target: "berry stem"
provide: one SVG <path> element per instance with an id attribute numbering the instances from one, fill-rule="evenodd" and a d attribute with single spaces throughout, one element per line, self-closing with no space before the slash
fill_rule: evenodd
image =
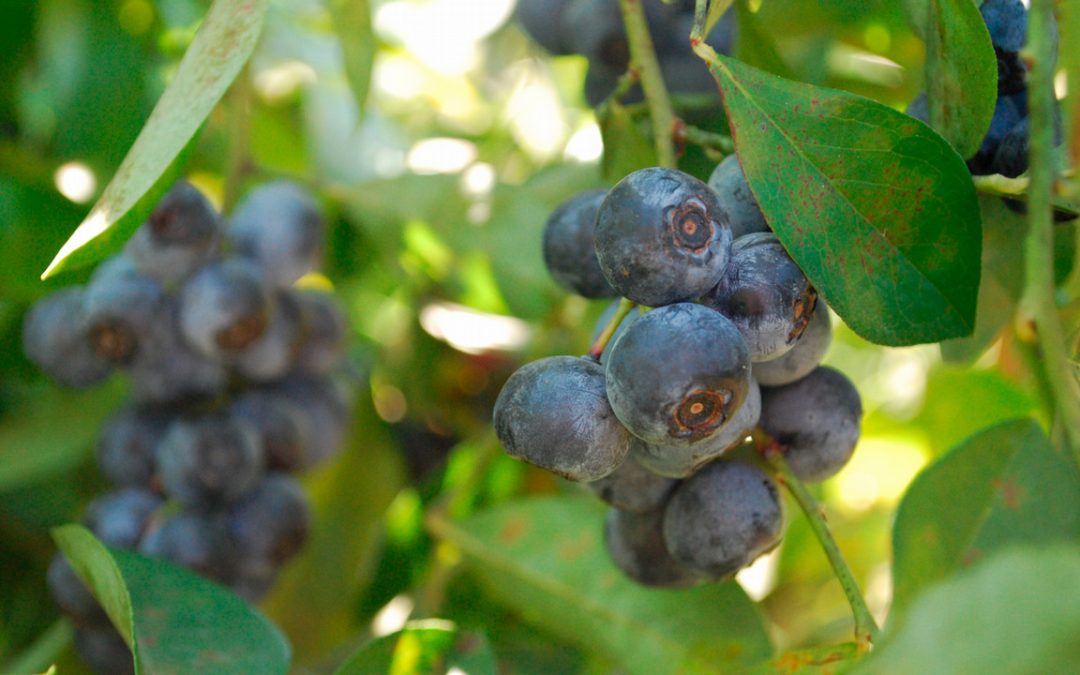
<path id="1" fill-rule="evenodd" d="M 723 134 L 712 132 L 690 125 L 685 125 L 685 136 L 686 140 L 697 145 L 717 150 L 723 153 L 724 155 L 728 155 L 734 152 L 734 145 L 732 139 L 728 136 Z"/>
<path id="2" fill-rule="evenodd" d="M 675 127 L 675 113 L 658 62 L 641 0 L 620 0 L 620 6 L 627 35 L 630 54 L 630 67 L 638 73 L 649 108 L 653 131 L 658 164 L 663 167 L 677 168 L 677 158 L 673 135 Z"/>
<path id="3" fill-rule="evenodd" d="M 753 435 L 754 441 L 762 455 L 778 474 L 777 478 L 793 496 L 809 523 L 831 566 L 845 594 L 852 609 L 856 642 L 861 650 L 865 650 L 879 639 L 880 631 L 863 597 L 853 574 L 830 531 L 821 508 L 804 484 L 793 472 L 780 451 L 780 444 L 758 428 Z"/>
<path id="4" fill-rule="evenodd" d="M 1030 182 L 1029 176 L 1023 176 L 1011 178 L 997 174 L 974 176 L 972 178 L 977 191 L 984 194 L 1006 197 L 1027 201 Z M 1066 195 L 1055 192 L 1050 197 L 1052 206 L 1059 211 L 1075 214 L 1080 214 L 1080 202 Z"/>
<path id="5" fill-rule="evenodd" d="M 623 297 L 616 311 L 595 341 L 588 352 L 588 356 L 594 360 L 599 361 L 601 355 L 624 318 L 637 306 L 634 302 Z"/>
<path id="6" fill-rule="evenodd" d="M 1053 0 L 1033 0 L 1030 7 L 1028 37 L 1032 63 L 1029 80 L 1030 118 L 1030 182 L 1028 190 L 1028 232 L 1025 239 L 1026 282 L 1016 318 L 1018 335 L 1022 338 L 1027 335 L 1036 341 L 1041 352 L 1044 371 L 1054 396 L 1056 412 L 1076 461 L 1080 466 L 1080 384 L 1074 376 L 1067 349 L 1065 334 L 1058 314 L 1053 273 L 1053 231 L 1051 199 L 1055 178 L 1052 150 L 1053 144 L 1053 108 L 1055 104 L 1053 78 L 1054 46 L 1051 41 L 1053 15 Z"/>

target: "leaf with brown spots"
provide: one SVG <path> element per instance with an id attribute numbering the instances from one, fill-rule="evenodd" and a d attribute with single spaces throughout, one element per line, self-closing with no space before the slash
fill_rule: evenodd
<path id="1" fill-rule="evenodd" d="M 973 329 L 980 270 L 981 228 L 976 192 L 962 157 L 930 127 L 882 104 L 849 93 L 791 81 L 755 69 L 699 46 L 720 86 L 741 166 L 766 218 L 787 250 L 828 302 L 854 331 L 878 345 L 905 345 L 930 342 L 969 334 Z"/>
<path id="2" fill-rule="evenodd" d="M 913 481 L 898 510 L 893 532 L 894 563 L 893 570 L 895 589 L 891 621 L 905 613 L 914 598 L 930 584 L 975 564 L 1004 547 L 1025 543 L 1035 544 L 1074 539 L 1080 534 L 1080 477 L 1074 464 L 1055 451 L 1039 426 L 1031 420 L 1014 420 L 986 429 L 944 454 Z"/>
<path id="3" fill-rule="evenodd" d="M 99 600 L 114 624 L 132 648 L 137 672 L 162 673 L 212 672 L 223 674 L 264 673 L 268 675 L 287 672 L 290 659 L 290 647 L 284 636 L 264 616 L 233 593 L 191 572 L 161 560 L 147 558 L 129 551 L 108 549 L 81 525 L 67 525 L 54 529 L 53 536 L 76 572 Z"/>

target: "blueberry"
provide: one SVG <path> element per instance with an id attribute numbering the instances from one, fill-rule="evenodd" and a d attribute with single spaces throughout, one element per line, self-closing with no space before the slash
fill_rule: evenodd
<path id="1" fill-rule="evenodd" d="M 212 398 L 224 392 L 227 385 L 227 372 L 220 360 L 213 359 L 195 351 L 183 337 L 179 323 L 179 308 L 175 299 L 169 299 L 160 309 L 151 328 L 151 336 L 130 367 L 129 373 L 132 397 L 137 404 L 168 404 Z"/>
<path id="2" fill-rule="evenodd" d="M 185 282 L 179 293 L 179 320 L 182 333 L 192 347 L 210 358 L 224 358 L 252 344 L 262 335 L 268 324 L 272 309 L 272 299 L 264 285 L 264 277 L 256 266 L 243 258 L 230 258 L 204 267 Z"/>
<path id="3" fill-rule="evenodd" d="M 992 43 L 997 48 L 1012 52 L 1019 52 L 1023 47 L 1026 41 L 1027 23 L 1027 11 L 1023 3 L 1019 0 L 984 0 L 980 7 L 980 11 L 989 31 Z"/>
<path id="4" fill-rule="evenodd" d="M 97 270 L 86 287 L 80 318 L 81 329 L 98 355 L 117 364 L 130 364 L 151 338 L 152 326 L 158 310 L 166 301 L 165 294 L 159 283 L 138 271 L 127 256 L 119 256 Z"/>
<path id="5" fill-rule="evenodd" d="M 313 290 L 300 290 L 295 293 L 294 298 L 299 308 L 301 320 L 301 333 L 297 348 L 296 370 L 317 375 L 329 374 L 340 368 L 345 359 L 350 331 L 344 312 L 331 294 Z"/>
<path id="6" fill-rule="evenodd" d="M 345 436 L 353 404 L 351 390 L 340 382 L 326 377 L 314 377 L 300 373 L 295 373 L 268 390 L 276 395 L 281 396 L 301 410 L 302 415 L 306 422 L 307 435 L 303 442 L 305 452 L 301 468 L 308 468 L 329 459 L 339 451 Z"/>
<path id="7" fill-rule="evenodd" d="M 164 284 L 172 284 L 187 276 L 214 256 L 220 243 L 222 228 L 218 215 L 211 204 L 196 188 L 186 181 L 181 181 L 173 186 L 127 243 L 125 250 L 140 272 Z"/>
<path id="8" fill-rule="evenodd" d="M 1029 140 L 1030 118 L 1024 117 L 1003 137 L 994 156 L 990 169 L 992 173 L 997 173 L 1009 177 L 1017 177 L 1027 171 L 1029 156 Z"/>
<path id="9" fill-rule="evenodd" d="M 256 428 L 242 418 L 218 413 L 197 417 L 181 417 L 173 422 L 156 449 L 156 458 L 162 482 L 169 497 L 190 508 L 213 508 L 221 504 L 236 500 L 255 486 L 262 474 L 264 461 Z"/>
<path id="10" fill-rule="evenodd" d="M 810 482 L 822 481 L 838 472 L 850 459 L 859 437 L 862 412 L 861 399 L 853 384 L 841 372 L 822 366 L 796 382 L 778 388 L 765 388 L 762 393 L 761 428 L 780 443 L 784 455 L 793 472 L 802 480 Z"/>
<path id="11" fill-rule="evenodd" d="M 24 352 L 30 360 L 52 378 L 63 385 L 82 388 L 93 386 L 107 378 L 114 366 L 95 352 L 78 322 L 84 294 L 82 287 L 72 287 L 57 291 L 37 301 L 26 314 L 22 328 L 22 341 Z"/>
<path id="12" fill-rule="evenodd" d="M 243 419 L 255 427 L 258 432 L 267 469 L 294 471 L 305 465 L 307 452 L 305 444 L 312 433 L 302 408 L 281 394 L 266 390 L 253 389 L 242 394 L 234 400 L 230 408 L 230 413 Z"/>
<path id="13" fill-rule="evenodd" d="M 102 473 L 109 482 L 118 487 L 151 487 L 156 471 L 155 456 L 155 447 L 169 422 L 169 417 L 157 411 L 129 407 L 113 415 L 102 428 L 97 445 L 97 462 Z"/>
<path id="14" fill-rule="evenodd" d="M 83 518 L 84 524 L 106 545 L 120 548 L 131 549 L 136 547 L 146 529 L 151 517 L 163 505 L 163 498 L 143 488 L 127 488 L 107 493 L 95 499 L 88 505 Z"/>
<path id="15" fill-rule="evenodd" d="M 766 231 L 742 236 L 734 242 L 728 267 L 720 281 L 703 299 L 704 304 L 724 314 L 738 329 L 749 350 L 752 362 L 766 361 L 779 357 L 792 347 L 807 327 L 815 310 L 817 294 L 799 267 L 790 257 L 774 234 Z"/>
<path id="16" fill-rule="evenodd" d="M 78 627 L 74 633 L 74 648 L 79 657 L 96 673 L 103 675 L 118 675 L 135 674 L 133 656 L 127 644 L 115 628 L 109 627 Z"/>
<path id="17" fill-rule="evenodd" d="M 1026 82 L 1027 68 L 1017 52 L 1003 50 L 995 46 L 995 52 L 997 65 L 998 96 L 1020 94 L 1026 90 Z M 1021 113 L 1026 115 L 1026 109 Z"/>
<path id="18" fill-rule="evenodd" d="M 640 513 L 656 509 L 662 504 L 676 484 L 675 480 L 655 474 L 629 456 L 614 472 L 603 478 L 586 484 L 590 490 L 608 504 L 629 512 Z"/>
<path id="19" fill-rule="evenodd" d="M 181 511 L 152 522 L 138 548 L 139 552 L 147 556 L 162 559 L 219 582 L 225 582 L 232 574 L 235 560 L 224 524 L 219 514 L 211 514 L 188 511 Z"/>
<path id="20" fill-rule="evenodd" d="M 551 214 L 546 222 L 543 237 L 543 255 L 546 266 L 553 279 L 566 290 L 588 298 L 616 297 L 617 293 L 607 282 L 597 260 L 594 243 L 594 235 L 597 213 L 606 193 L 604 188 L 579 192 L 558 206 Z"/>
<path id="21" fill-rule="evenodd" d="M 109 626 L 109 619 L 104 610 L 61 553 L 56 553 L 49 565 L 46 581 L 51 595 L 63 613 L 79 625 L 92 626 Z"/>
<path id="22" fill-rule="evenodd" d="M 674 559 L 686 566 L 715 579 L 727 579 L 778 544 L 782 535 L 783 510 L 777 486 L 772 479 L 753 466 L 738 462 L 720 460 L 707 465 L 676 488 L 666 506 L 663 521 L 663 536 L 668 550 Z"/>
<path id="23" fill-rule="evenodd" d="M 713 435 L 728 423 L 746 398 L 750 385 L 749 353 L 734 325 L 719 313 L 698 304 L 680 303 L 652 310 L 631 323 L 612 348 L 606 367 L 606 384 L 609 401 L 616 416 L 635 435 L 645 441 L 662 446 L 687 446 Z"/>
<path id="24" fill-rule="evenodd" d="M 928 97 L 926 92 L 922 91 L 910 102 L 905 110 L 906 114 L 914 118 L 919 120 L 928 125 L 930 124 L 930 119 Z"/>
<path id="25" fill-rule="evenodd" d="M 1022 116 L 1013 97 L 1003 96 L 997 99 L 994 114 L 989 128 L 978 151 L 967 161 L 968 168 L 973 175 L 987 175 L 993 171 L 993 159 L 1000 143 L 1007 133 L 1021 121 Z"/>
<path id="26" fill-rule="evenodd" d="M 770 361 L 754 363 L 752 367 L 752 374 L 761 386 L 778 386 L 791 383 L 804 377 L 820 364 L 831 343 L 832 337 L 831 322 L 828 310 L 819 298 L 817 307 L 806 329 L 790 350 L 778 358 Z"/>
<path id="27" fill-rule="evenodd" d="M 317 267 L 322 257 L 325 226 L 319 207 L 301 187 L 291 182 L 282 180 L 269 183 L 256 188 L 246 195 L 232 215 L 228 230 L 235 251 L 256 261 L 276 285 L 286 287 Z"/>
<path id="28" fill-rule="evenodd" d="M 514 15 L 527 34 L 549 52 L 555 55 L 564 55 L 572 53 L 564 32 L 561 27 L 561 21 L 566 8 L 570 4 L 570 0 L 519 0 Z"/>
<path id="29" fill-rule="evenodd" d="M 733 153 L 719 163 L 709 178 L 708 184 L 716 193 L 722 208 L 726 211 L 733 235 L 735 239 L 754 232 L 768 232 L 770 228 L 755 197 L 750 189 L 738 159 Z"/>
<path id="30" fill-rule="evenodd" d="M 618 0 L 571 0 L 562 15 L 561 24 L 561 31 L 568 47 L 574 52 L 585 56 L 591 64 L 600 64 L 605 68 L 620 74 L 625 71 L 629 63 L 629 48 L 620 10 Z"/>
<path id="31" fill-rule="evenodd" d="M 690 586 L 703 580 L 700 575 L 675 560 L 667 551 L 662 533 L 663 509 L 658 509 L 642 513 L 636 513 L 613 508 L 608 511 L 604 531 L 604 539 L 607 550 L 614 564 L 631 579 L 640 584 L 653 587 L 674 588 Z"/>
<path id="32" fill-rule="evenodd" d="M 589 359 L 566 356 L 553 356 L 529 363 L 515 372 L 504 385 L 495 404 L 493 417 L 496 434 L 510 455 L 574 481 L 595 481 L 613 472 L 624 460 L 629 449 L 630 435 L 613 414 L 606 395 L 603 368 Z"/>
<path id="33" fill-rule="evenodd" d="M 732 241 L 732 231 L 725 212 L 714 192 L 703 182 L 678 170 L 655 167 L 632 172 L 612 188 L 602 203 L 598 214 L 595 238 L 597 256 L 608 282 L 623 296 L 645 306 L 657 306 L 699 297 L 717 284 L 727 265 Z"/>
<path id="34" fill-rule="evenodd" d="M 253 560 L 266 561 L 275 566 L 281 565 L 300 551 L 308 536 L 311 525 L 311 514 L 305 494 L 298 480 L 287 474 L 276 473 L 268 475 L 251 491 L 229 509 L 226 519 L 228 534 L 235 554 L 239 560 Z"/>
<path id="35" fill-rule="evenodd" d="M 251 343 L 229 355 L 228 361 L 230 366 L 245 379 L 255 382 L 266 382 L 279 379 L 295 366 L 303 328 L 301 306 L 289 291 L 278 293 L 268 324 L 260 336 Z"/>
<path id="36" fill-rule="evenodd" d="M 661 446 L 647 443 L 637 438 L 631 447 L 632 457 L 651 472 L 673 478 L 685 478 L 695 473 L 704 465 L 722 456 L 730 450 L 741 445 L 757 424 L 761 413 L 761 398 L 759 386 L 752 379 L 746 399 L 736 411 L 730 423 L 711 436 L 688 446 Z"/>

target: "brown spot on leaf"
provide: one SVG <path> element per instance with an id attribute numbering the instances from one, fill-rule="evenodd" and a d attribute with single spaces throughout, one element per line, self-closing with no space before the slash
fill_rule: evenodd
<path id="1" fill-rule="evenodd" d="M 1013 476 L 1008 476 L 1003 479 L 995 479 L 991 481 L 991 486 L 999 495 L 1004 506 L 1008 509 L 1016 511 L 1020 510 L 1023 500 L 1026 495 L 1023 487 L 1018 484 Z"/>

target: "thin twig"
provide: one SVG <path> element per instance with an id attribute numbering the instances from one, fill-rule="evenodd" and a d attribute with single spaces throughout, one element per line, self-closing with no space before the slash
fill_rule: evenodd
<path id="1" fill-rule="evenodd" d="M 674 168 L 678 165 L 673 133 L 675 126 L 675 114 L 655 52 L 641 0 L 619 0 L 627 35 L 630 54 L 630 67 L 638 73 L 649 108 L 659 166 Z"/>

